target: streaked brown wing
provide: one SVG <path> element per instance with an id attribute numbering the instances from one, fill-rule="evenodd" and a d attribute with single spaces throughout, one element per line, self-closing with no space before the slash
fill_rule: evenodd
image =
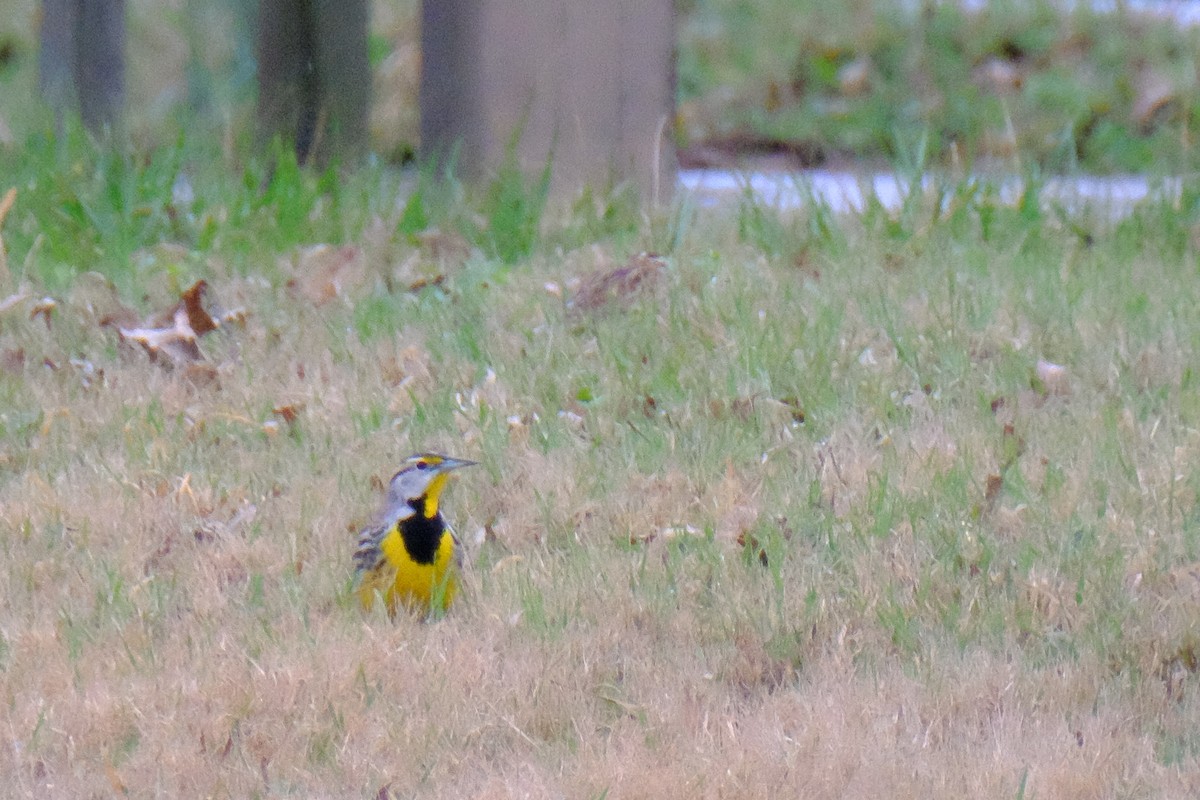
<path id="1" fill-rule="evenodd" d="M 360 575 L 365 572 L 378 568 L 384 559 L 381 542 L 398 522 L 411 516 L 414 512 L 412 508 L 406 504 L 389 504 L 376 513 L 375 521 L 360 532 L 354 556 L 356 572 Z"/>

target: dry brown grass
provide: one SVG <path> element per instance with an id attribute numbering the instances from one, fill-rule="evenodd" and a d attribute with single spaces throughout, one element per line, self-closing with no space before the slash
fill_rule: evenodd
<path id="1" fill-rule="evenodd" d="M 205 336 L 206 373 L 155 364 L 96 323 L 106 287 L 64 295 L 48 326 L 23 300 L 0 317 L 3 446 L 0 450 L 0 681 L 7 793 L 30 796 L 757 797 L 1051 797 L 1181 797 L 1200 790 L 1196 743 L 1198 644 L 1193 514 L 1197 408 L 1180 388 L 1200 341 L 1176 284 L 1145 284 L 1179 324 L 1113 322 L 1108 309 L 1127 286 L 1078 287 L 1065 272 L 1030 267 L 1015 251 L 975 243 L 997 267 L 960 276 L 994 313 L 966 312 L 946 296 L 943 249 L 964 245 L 928 233 L 927 252 L 896 272 L 870 260 L 880 242 L 847 222 L 854 247 L 821 254 L 820 278 L 753 251 L 721 219 L 667 259 L 654 288 L 593 312 L 570 312 L 559 289 L 622 257 L 581 250 L 501 269 L 476 253 L 448 266 L 403 237 L 361 250 L 358 279 L 308 294 L 293 281 L 302 254 L 270 253 L 276 272 L 245 278 L 205 265 L 217 298 L 246 310 L 245 325 Z M 419 447 L 481 459 L 449 492 L 447 509 L 469 546 L 467 592 L 444 621 L 362 613 L 349 590 L 354 530 L 373 506 L 371 482 Z M 1070 365 L 1061 392 L 1037 386 L 1034 366 L 1042 354 Z M 1042 305 L 1051 286 L 1084 293 L 1062 321 Z M 416 268 L 446 276 L 421 292 L 386 277 Z M 171 279 L 146 284 L 145 315 L 173 302 Z M 1137 255 L 1135 270 L 1162 268 L 1155 253 Z M 1121 274 L 1107 255 L 1095 254 L 1095 271 Z"/>
<path id="2" fill-rule="evenodd" d="M 342 246 L 228 253 L 169 243 L 140 252 L 136 291 L 121 297 L 94 275 L 78 276 L 48 318 L 29 314 L 45 290 L 17 258 L 0 278 L 0 299 L 29 291 L 0 314 L 0 766 L 8 796 L 403 797 L 1184 797 L 1200 792 L 1199 515 L 1200 416 L 1193 365 L 1200 362 L 1195 240 L 1180 208 L 1080 238 L 1057 223 L 986 208 L 941 220 L 930 206 L 905 219 L 840 222 L 828 236 L 805 214 L 756 229 L 734 210 L 692 221 L 665 262 L 644 273 L 620 271 L 664 238 L 641 228 L 624 244 L 567 244 L 505 268 L 486 259 L 449 225 L 409 240 L 386 212 Z M 349 591 L 354 532 L 375 504 L 371 486 L 410 452 L 430 447 L 483 461 L 450 489 L 447 508 L 469 547 L 466 595 L 440 623 L 361 613 Z M 115 314 L 144 319 L 171 305 L 191 269 L 207 278 L 226 307 L 246 309 L 245 325 L 204 337 L 205 369 L 155 365 L 99 323 Z M 187 56 L 179 31 L 132 30 L 155 54 L 155 75 L 134 64 L 130 94 L 153 128 Z M 411 110 L 412 3 L 377 3 L 377 32 L 393 41 L 379 98 Z M 35 193 L 23 185 L 4 234 L 13 242 Z M 1065 366 L 1053 387 L 1037 375 L 1039 361 Z M 406 132 L 413 119 L 376 116 L 377 127 Z M 68 267 L 89 269 L 96 254 L 83 249 Z M 223 225 L 221 200 L 206 203 Z"/>

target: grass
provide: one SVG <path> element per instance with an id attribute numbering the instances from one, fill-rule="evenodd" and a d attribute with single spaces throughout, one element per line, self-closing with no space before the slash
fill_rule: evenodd
<path id="1" fill-rule="evenodd" d="M 686 203 L 647 219 L 622 200 L 591 197 L 566 211 L 541 204 L 536 180 L 474 191 L 432 174 L 405 182 L 371 169 L 337 180 L 281 167 L 267 183 L 252 163 L 239 174 L 194 141 L 135 157 L 98 152 L 79 141 L 0 156 L 19 198 L 3 226 L 9 269 L 0 296 L 27 293 L 0 316 L 0 694 L 4 699 L 3 768 L 17 793 L 392 796 L 765 796 L 785 785 L 806 796 L 1016 797 L 1179 796 L 1194 790 L 1200 750 L 1193 728 L 1200 700 L 1195 612 L 1200 535 L 1196 504 L 1198 311 L 1196 186 L 1117 221 L 1028 201 L 1005 205 L 987 185 L 952 185 L 911 196 L 903 208 L 839 216 L 817 206 L 785 215 L 752 202 L 701 211 Z M 361 612 L 350 589 L 354 537 L 399 458 L 426 447 L 482 461 L 448 490 L 447 508 L 468 546 L 465 597 L 438 623 Z M 105 315 L 152 316 L 199 278 L 244 319 L 202 339 L 208 366 L 169 369 L 119 341 Z M 583 303 L 596 276 L 636 263 L 645 279 Z M 349 247 L 342 262 L 313 255 L 316 243 Z M 58 301 L 48 321 L 29 312 L 44 294 Z M 186 209 L 172 190 L 183 173 L 195 192 Z M 521 198 L 521 214 L 497 212 L 495 197 Z M 642 249 L 659 250 L 663 262 L 630 261 Z"/>
<path id="2" fill-rule="evenodd" d="M 787 0 L 697 0 L 684 5 L 679 18 L 679 135 L 684 142 L 788 152 L 809 163 L 868 157 L 895 163 L 914 142 L 924 141 L 932 159 L 944 164 L 1036 164 L 1051 172 L 1194 171 L 1190 142 L 1197 111 L 1197 83 L 1192 66 L 1199 42 L 1196 30 L 1125 6 L 1098 12 L 1085 2 L 1064 11 L 1061 4 L 1031 0 L 968 5 L 955 3 L 915 4 L 870 2 L 835 5 Z"/>

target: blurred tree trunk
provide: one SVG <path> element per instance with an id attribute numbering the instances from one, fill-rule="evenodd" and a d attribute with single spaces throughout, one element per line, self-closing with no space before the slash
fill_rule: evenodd
<path id="1" fill-rule="evenodd" d="M 54 108 L 61 125 L 62 114 L 76 108 L 88 129 L 95 133 L 118 124 L 124 100 L 125 88 L 124 74 L 125 0 L 43 0 L 39 61 L 39 85 L 44 98 Z"/>
<path id="2" fill-rule="evenodd" d="M 673 190 L 675 171 L 672 130 L 674 110 L 674 0 L 594 0 L 564 3 L 559 0 L 422 0 L 421 148 L 425 157 L 442 158 L 455 153 L 457 165 L 466 176 L 486 174 L 514 156 L 524 170 L 536 175 L 550 163 L 555 191 L 571 193 L 588 184 L 601 187 L 618 184 L 636 186 L 644 199 L 662 200 Z"/>
<path id="3" fill-rule="evenodd" d="M 76 80 L 80 101 L 80 109 L 85 125 L 94 130 L 117 123 L 124 102 L 125 86 L 124 74 L 125 16 L 125 0 L 78 0 Z"/>
<path id="4" fill-rule="evenodd" d="M 43 0 L 41 14 L 39 64 L 39 87 L 44 100 L 59 114 L 73 106 L 75 97 L 74 74 L 76 56 L 74 42 L 76 22 L 76 0 Z"/>
<path id="5" fill-rule="evenodd" d="M 367 47 L 369 12 L 367 0 L 259 0 L 257 47 L 259 95 L 257 109 L 260 138 L 269 139 L 279 135 L 294 145 L 298 161 L 305 162 L 311 157 L 322 164 L 332 157 L 353 158 L 366 150 L 371 78 Z"/>

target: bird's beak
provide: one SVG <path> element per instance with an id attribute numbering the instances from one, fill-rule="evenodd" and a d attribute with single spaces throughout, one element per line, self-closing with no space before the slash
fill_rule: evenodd
<path id="1" fill-rule="evenodd" d="M 437 465 L 439 472 L 449 472 L 461 468 L 478 464 L 478 462 L 463 459 L 447 458 Z"/>

